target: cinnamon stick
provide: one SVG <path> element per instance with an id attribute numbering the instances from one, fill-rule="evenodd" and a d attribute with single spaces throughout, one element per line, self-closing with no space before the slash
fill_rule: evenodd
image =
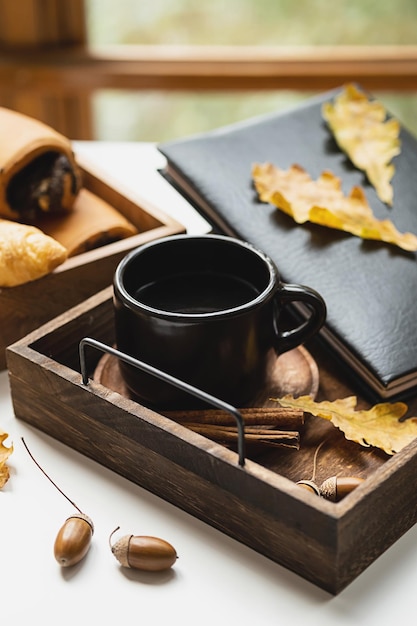
<path id="1" fill-rule="evenodd" d="M 292 431 L 274 430 L 270 428 L 265 428 L 249 427 L 245 429 L 245 440 L 247 444 L 254 444 L 299 449 L 300 441 L 300 435 L 298 431 Z M 237 428 L 232 426 L 203 424 L 190 422 L 186 424 L 191 430 L 208 438 L 227 445 L 236 443 L 238 439 Z"/>
<path id="2" fill-rule="evenodd" d="M 246 426 L 255 425 L 270 425 L 275 427 L 275 429 L 296 431 L 302 427 L 304 423 L 304 414 L 303 410 L 299 409 L 286 408 L 278 406 L 276 407 L 251 407 L 239 409 Z M 218 425 L 218 426 L 234 424 L 234 419 L 228 412 L 218 409 L 197 409 L 195 410 L 185 410 L 165 411 L 164 415 L 182 424 L 188 425 L 188 423 Z"/>

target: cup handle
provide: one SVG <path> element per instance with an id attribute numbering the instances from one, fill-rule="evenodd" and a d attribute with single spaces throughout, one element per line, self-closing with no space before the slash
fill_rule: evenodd
<path id="1" fill-rule="evenodd" d="M 325 302 L 319 293 L 312 289 L 302 285 L 282 283 L 275 297 L 275 304 L 277 308 L 275 316 L 276 350 L 278 354 L 286 352 L 306 342 L 320 330 L 326 319 L 327 311 Z M 296 302 L 305 304 L 310 314 L 298 327 L 289 330 L 281 331 L 278 328 L 278 321 L 281 311 L 286 306 Z"/>

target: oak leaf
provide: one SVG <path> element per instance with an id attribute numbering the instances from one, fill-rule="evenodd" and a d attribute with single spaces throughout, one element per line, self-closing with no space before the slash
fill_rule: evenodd
<path id="1" fill-rule="evenodd" d="M 393 189 L 391 183 L 395 170 L 392 159 L 400 153 L 401 143 L 399 138 L 400 128 L 399 122 L 394 118 L 387 119 L 387 112 L 381 103 L 376 100 L 369 100 L 366 95 L 349 83 L 334 101 L 324 103 L 322 107 L 322 114 L 328 125 L 339 147 L 356 167 L 365 173 L 369 181 L 374 187 L 379 198 L 388 205 L 392 205 L 393 199 Z"/>
<path id="2" fill-rule="evenodd" d="M 417 236 L 411 233 L 400 233 L 389 219 L 379 220 L 374 216 L 361 187 L 353 187 L 347 196 L 343 193 L 340 179 L 329 171 L 323 171 L 316 181 L 300 166 L 294 163 L 288 170 L 283 170 L 270 163 L 255 163 L 252 168 L 252 175 L 255 187 L 261 201 L 270 203 L 289 215 L 298 223 L 311 222 L 347 232 L 364 239 L 380 240 L 397 246 L 408 251 L 417 251 Z"/>
<path id="3" fill-rule="evenodd" d="M 291 395 L 287 395 L 282 398 L 276 399 L 282 407 L 299 408 L 313 415 L 330 421 L 343 432 L 346 438 L 367 447 L 373 446 L 379 448 L 390 455 L 398 452 L 412 441 L 417 435 L 417 418 L 413 417 L 399 422 L 408 410 L 407 405 L 401 402 L 391 403 L 379 403 L 366 410 L 355 410 L 357 399 L 354 395 L 333 401 L 316 402 L 309 396 L 302 396 L 295 398 Z"/>
<path id="4" fill-rule="evenodd" d="M 13 445 L 9 446 L 10 447 L 5 446 L 3 442 L 8 438 L 8 434 L 0 430 L 0 489 L 6 484 L 10 476 L 9 469 L 6 462 L 13 451 Z"/>

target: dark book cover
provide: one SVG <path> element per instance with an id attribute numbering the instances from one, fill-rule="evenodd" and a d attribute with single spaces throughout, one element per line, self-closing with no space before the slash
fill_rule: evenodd
<path id="1" fill-rule="evenodd" d="M 378 219 L 390 219 L 400 232 L 417 233 L 417 140 L 404 128 L 400 128 L 401 152 L 393 161 L 396 169 L 393 179 L 394 200 L 391 208 L 381 202 L 363 172 L 355 168 L 337 145 L 321 114 L 322 104 L 334 98 L 341 90 L 336 90 L 308 100 L 302 105 L 287 111 L 265 115 L 202 134 L 159 144 L 158 148 L 167 160 L 166 175 L 220 231 L 248 241 L 262 250 L 274 260 L 284 281 L 305 284 L 317 290 L 326 301 L 328 312 L 327 321 L 320 334 L 373 394 L 381 398 L 402 397 L 417 387 L 417 274 L 416 255 L 390 244 L 362 239 L 344 232 L 309 223 L 298 225 L 288 216 L 271 205 L 260 202 L 253 184 L 251 170 L 254 163 L 270 162 L 284 170 L 297 163 L 315 179 L 326 169 L 341 179 L 345 195 L 356 185 L 363 188 L 372 211 Z"/>

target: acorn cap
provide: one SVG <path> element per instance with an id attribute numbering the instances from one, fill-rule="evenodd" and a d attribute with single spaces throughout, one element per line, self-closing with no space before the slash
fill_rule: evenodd
<path id="1" fill-rule="evenodd" d="M 322 497 L 333 502 L 337 501 L 337 476 L 332 476 L 324 481 L 320 486 L 320 490 Z"/>
<path id="2" fill-rule="evenodd" d="M 74 513 L 68 517 L 66 521 L 70 519 L 80 519 L 86 521 L 89 525 L 91 528 L 93 534 L 94 532 L 94 525 L 90 517 L 83 513 Z"/>
<path id="3" fill-rule="evenodd" d="M 321 495 L 318 486 L 311 480 L 301 480 L 296 482 L 296 484 L 313 493 L 317 495 Z"/>
<path id="4" fill-rule="evenodd" d="M 129 546 L 131 539 L 134 535 L 125 535 L 120 539 L 113 545 L 111 546 L 111 550 L 115 557 L 123 567 L 131 568 L 128 559 Z"/>

